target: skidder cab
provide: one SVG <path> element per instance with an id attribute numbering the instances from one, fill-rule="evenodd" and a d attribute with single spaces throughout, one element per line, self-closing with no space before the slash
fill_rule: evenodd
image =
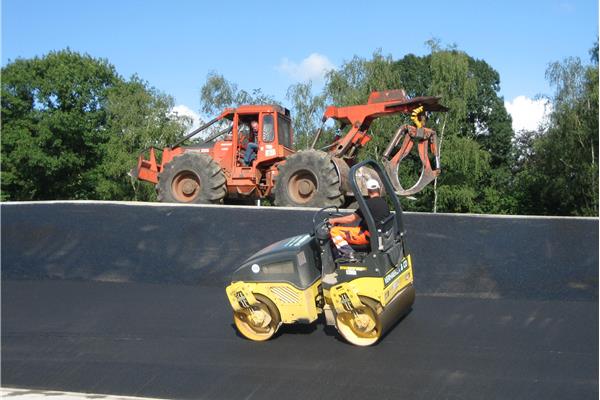
<path id="1" fill-rule="evenodd" d="M 335 326 L 339 333 L 350 343 L 361 346 L 367 346 L 376 343 L 394 323 L 410 310 L 415 294 L 413 284 L 412 261 L 405 244 L 402 210 L 389 177 L 377 163 L 369 160 L 351 167 L 349 179 L 354 192 L 359 194 L 365 183 L 358 180 L 375 179 L 383 184 L 383 194 L 391 206 L 391 214 L 382 221 L 375 221 L 364 198 L 360 195 L 356 197 L 361 212 L 369 229 L 370 239 L 368 245 L 356 248 L 354 259 L 335 259 L 329 232 L 329 217 L 341 215 L 335 207 L 328 207 L 320 210 L 313 216 L 313 231 L 309 234 L 299 235 L 274 243 L 251 256 L 233 273 L 232 282 L 225 290 L 233 310 L 235 324 L 240 333 L 251 340 L 262 341 L 271 338 L 282 324 L 313 323 L 323 313 L 327 325 Z"/>

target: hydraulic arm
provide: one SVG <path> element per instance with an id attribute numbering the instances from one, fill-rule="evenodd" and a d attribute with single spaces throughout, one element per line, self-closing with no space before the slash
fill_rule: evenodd
<path id="1" fill-rule="evenodd" d="M 368 130 L 372 122 L 379 117 L 398 113 L 411 114 L 411 119 L 414 125 L 404 125 L 399 128 L 383 154 L 383 161 L 397 194 L 407 196 L 419 192 L 440 173 L 440 159 L 436 132 L 424 126 L 426 112 L 437 111 L 444 112 L 449 109 L 439 104 L 440 98 L 431 96 L 423 97 L 408 98 L 403 90 L 390 90 L 392 91 L 374 92 L 369 96 L 367 104 L 343 107 L 330 106 L 326 109 L 322 119 L 323 123 L 330 118 L 338 121 L 344 126 L 350 125 L 350 130 L 342 137 L 337 138 L 329 147 L 329 153 L 334 157 L 352 161 L 360 148 L 364 147 L 371 139 Z M 421 175 L 417 182 L 409 189 L 404 189 L 399 181 L 397 171 L 399 164 L 410 152 L 416 142 L 422 166 Z M 435 158 L 433 168 L 428 153 L 430 149 Z M 313 143 L 313 149 L 321 132 L 320 129 Z"/>

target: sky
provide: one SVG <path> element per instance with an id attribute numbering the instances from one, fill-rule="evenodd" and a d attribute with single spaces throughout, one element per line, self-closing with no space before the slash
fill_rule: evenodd
<path id="1" fill-rule="evenodd" d="M 211 71 L 217 72 L 246 91 L 258 89 L 284 102 L 287 89 L 291 84 L 311 79 L 318 90 L 322 86 L 324 73 L 357 56 L 369 59 L 376 50 L 397 60 L 410 53 L 420 56 L 428 53 L 427 40 L 438 37 L 444 45 L 453 45 L 476 59 L 482 59 L 500 73 L 502 95 L 516 129 L 535 126 L 544 118 L 545 104 L 538 96 L 551 94 L 553 90 L 544 77 L 548 63 L 578 56 L 585 63 L 589 62 L 589 50 L 598 38 L 598 0 L 496 1 L 429 1 L 420 3 L 401 1 L 263 1 L 121 0 L 81 1 L 1 0 L 1 66 L 19 58 L 30 58 L 66 48 L 108 60 L 124 78 L 136 74 L 157 89 L 174 97 L 178 110 L 183 113 L 200 114 L 200 89 Z"/>

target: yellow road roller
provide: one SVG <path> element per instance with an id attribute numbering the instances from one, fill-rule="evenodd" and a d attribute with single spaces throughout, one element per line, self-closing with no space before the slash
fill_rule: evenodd
<path id="1" fill-rule="evenodd" d="M 411 309 L 415 296 L 413 281 L 412 261 L 406 245 L 401 206 L 388 176 L 376 162 L 368 159 L 350 168 L 349 181 L 359 208 L 368 227 L 369 243 L 361 247 L 354 247 L 354 257 L 333 257 L 336 252 L 329 235 L 329 218 L 342 215 L 336 208 L 330 207 L 317 211 L 313 218 L 313 229 L 311 233 L 288 238 L 272 244 L 252 255 L 233 273 L 232 282 L 225 290 L 232 308 L 235 326 L 244 337 L 256 341 L 264 341 L 273 337 L 282 324 L 312 324 L 323 314 L 327 325 L 333 325 L 344 339 L 353 345 L 364 346 L 373 345 L 403 316 Z M 383 184 L 382 196 L 387 200 L 391 213 L 382 221 L 375 221 L 366 201 L 361 195 L 364 179 L 376 179 Z"/>

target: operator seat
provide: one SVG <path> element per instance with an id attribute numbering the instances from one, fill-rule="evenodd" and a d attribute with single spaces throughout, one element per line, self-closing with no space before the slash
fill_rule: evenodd
<path id="1" fill-rule="evenodd" d="M 391 212 L 389 216 L 384 219 L 381 223 L 377 233 L 380 243 L 378 244 L 378 248 L 383 251 L 387 251 L 396 243 L 397 239 L 395 236 L 395 213 Z M 354 251 L 360 253 L 367 253 L 371 252 L 371 245 L 370 241 L 374 235 L 370 235 L 369 243 L 361 245 L 350 244 Z"/>

